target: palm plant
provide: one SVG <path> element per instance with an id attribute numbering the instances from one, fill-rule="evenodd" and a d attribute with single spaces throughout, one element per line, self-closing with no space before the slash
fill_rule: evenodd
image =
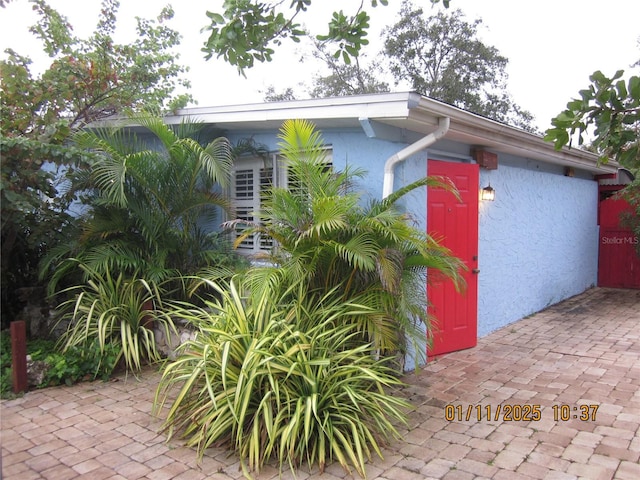
<path id="1" fill-rule="evenodd" d="M 427 325 L 426 272 L 443 275 L 461 283 L 459 271 L 464 265 L 433 238 L 411 225 L 410 217 L 399 209 L 396 201 L 413 190 L 430 186 L 444 188 L 456 195 L 455 188 L 448 179 L 427 177 L 410 184 L 382 200 L 374 200 L 365 206 L 360 194 L 353 187 L 355 179 L 363 175 L 362 171 L 347 169 L 339 173 L 327 168 L 325 160 L 326 150 L 323 140 L 312 124 L 306 121 L 285 121 L 280 134 L 280 151 L 286 162 L 293 188 L 272 188 L 259 215 L 260 222 L 250 224 L 236 242 L 241 242 L 245 236 L 256 234 L 273 238 L 277 244 L 271 255 L 272 267 L 250 270 L 247 280 L 251 289 L 258 297 L 266 290 L 286 290 L 290 285 L 300 283 L 309 285 L 309 292 L 321 295 L 332 292 L 343 300 L 358 298 L 382 314 L 353 317 L 363 335 L 362 342 L 371 342 L 382 352 L 405 352 L 405 337 L 412 341 L 416 355 L 424 355 L 425 332 L 419 329 L 420 322 Z"/>
<path id="2" fill-rule="evenodd" d="M 197 140 L 201 125 L 186 121 L 173 129 L 156 116 L 144 115 L 132 119 L 131 123 L 119 128 L 88 130 L 78 133 L 74 138 L 78 146 L 93 151 L 96 159 L 86 180 L 85 191 L 89 212 L 84 218 L 82 231 L 77 240 L 54 252 L 44 265 L 43 273 L 54 268 L 49 290 L 54 290 L 59 280 L 81 263 L 96 271 L 123 272 L 130 275 L 135 272 L 150 281 L 159 282 L 177 274 L 193 273 L 202 267 L 224 262 L 229 256 L 220 237 L 210 233 L 212 224 L 221 210 L 230 207 L 222 191 L 228 181 L 232 159 L 228 140 L 220 137 L 204 145 Z M 141 128 L 145 131 L 140 136 L 134 131 Z"/>
<path id="3" fill-rule="evenodd" d="M 285 461 L 293 468 L 306 462 L 311 466 L 317 464 L 322 472 L 326 463 L 336 460 L 349 472 L 351 465 L 364 477 L 365 463 L 374 452 L 381 457 L 380 443 L 399 436 L 395 424 L 403 421 L 408 404 L 394 393 L 400 382 L 383 360 L 376 360 L 371 354 L 371 345 L 353 345 L 352 339 L 360 334 L 348 318 L 365 314 L 375 314 L 371 307 L 351 301 L 341 301 L 334 291 L 320 297 L 309 293 L 306 286 L 298 284 L 290 291 L 277 293 L 263 289 L 260 295 L 243 296 L 233 281 L 227 286 L 202 280 L 217 291 L 218 298 L 212 297 L 202 309 L 185 306 L 173 312 L 198 326 L 199 331 L 195 339 L 182 345 L 179 358 L 166 366 L 156 396 L 155 407 L 158 412 L 167 404 L 165 430 L 186 439 L 188 445 L 196 447 L 200 457 L 209 446 L 226 446 L 238 452 L 245 475 L 250 476 L 249 470 L 258 470 L 273 457 L 279 460 L 281 469 Z"/>

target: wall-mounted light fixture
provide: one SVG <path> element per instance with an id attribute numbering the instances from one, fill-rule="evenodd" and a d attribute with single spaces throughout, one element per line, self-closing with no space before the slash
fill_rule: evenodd
<path id="1" fill-rule="evenodd" d="M 495 191 L 491 186 L 489 182 L 489 185 L 481 189 L 481 200 L 486 201 L 494 201 L 495 199 Z"/>

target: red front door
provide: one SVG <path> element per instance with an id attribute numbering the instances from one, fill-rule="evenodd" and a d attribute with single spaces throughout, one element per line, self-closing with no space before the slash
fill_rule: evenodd
<path id="1" fill-rule="evenodd" d="M 477 342 L 477 294 L 479 170 L 478 164 L 458 163 L 428 160 L 428 176 L 447 176 L 456 186 L 462 198 L 460 202 L 453 194 L 442 190 L 430 188 L 428 192 L 427 209 L 427 233 L 440 241 L 467 265 L 469 270 L 463 273 L 467 286 L 460 292 L 456 291 L 454 284 L 449 280 L 428 280 L 427 291 L 432 325 L 429 335 L 431 340 L 428 355 L 433 356 L 473 347 Z"/>

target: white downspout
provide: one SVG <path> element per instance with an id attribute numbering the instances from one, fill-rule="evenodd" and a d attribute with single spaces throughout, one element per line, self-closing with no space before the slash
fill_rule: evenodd
<path id="1" fill-rule="evenodd" d="M 450 128 L 450 117 L 440 117 L 438 121 L 438 129 L 403 149 L 392 156 L 386 161 L 384 168 L 383 193 L 382 196 L 383 199 L 389 196 L 393 191 L 394 177 L 394 168 L 396 164 L 404 160 L 414 154 L 428 147 L 444 136 Z"/>

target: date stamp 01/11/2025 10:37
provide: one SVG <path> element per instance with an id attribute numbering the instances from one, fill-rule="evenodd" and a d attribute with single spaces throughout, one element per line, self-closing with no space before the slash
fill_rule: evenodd
<path id="1" fill-rule="evenodd" d="M 543 417 L 542 405 L 534 404 L 519 404 L 475 405 L 447 404 L 444 409 L 444 417 L 446 421 L 528 421 L 541 421 Z M 583 404 L 579 405 L 558 404 L 551 406 L 553 421 L 567 421 L 575 419 L 582 421 L 595 421 L 598 409 L 598 404 Z"/>

